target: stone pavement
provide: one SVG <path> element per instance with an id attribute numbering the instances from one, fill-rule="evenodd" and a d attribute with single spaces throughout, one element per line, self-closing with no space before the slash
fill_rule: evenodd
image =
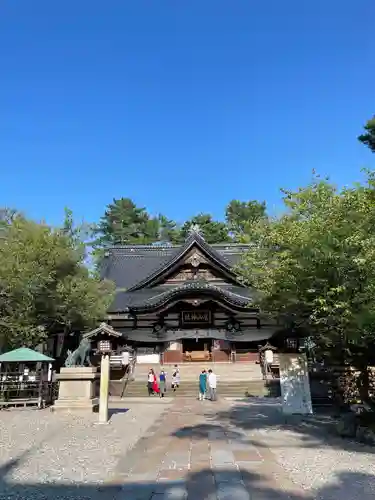
<path id="1" fill-rule="evenodd" d="M 161 400 L 157 398 L 143 398 L 139 400 L 118 402 L 112 407 L 110 426 L 96 426 L 97 415 L 62 415 L 45 410 L 37 411 L 0 411 L 0 500 L 187 500 L 277 500 L 373 500 L 375 496 L 375 449 L 329 435 L 324 415 L 315 415 L 307 419 L 285 419 L 280 412 L 279 402 L 270 398 L 256 398 L 199 402 L 192 399 Z"/>
<path id="2" fill-rule="evenodd" d="M 0 410 L 0 500 L 44 500 L 49 499 L 72 500 L 112 498 L 113 489 L 105 486 L 105 493 L 99 491 L 115 469 L 120 457 L 132 449 L 169 406 L 144 397 L 142 402 L 126 403 L 126 407 L 111 409 L 110 425 L 97 425 L 98 415 L 85 412 L 74 414 L 62 412 L 51 412 L 49 408 L 44 410 L 24 409 Z"/>
<path id="3" fill-rule="evenodd" d="M 221 425 L 217 418 L 218 412 L 226 412 L 232 404 L 227 401 L 205 402 L 183 399 L 174 401 L 174 403 L 130 452 L 120 459 L 114 476 L 111 480 L 111 484 L 117 484 L 122 491 L 118 498 L 129 500 L 159 500 L 166 499 L 183 500 L 273 500 L 300 499 L 307 498 L 303 490 L 293 483 L 278 462 L 270 449 L 254 445 L 246 434 L 239 431 L 235 425 Z"/>

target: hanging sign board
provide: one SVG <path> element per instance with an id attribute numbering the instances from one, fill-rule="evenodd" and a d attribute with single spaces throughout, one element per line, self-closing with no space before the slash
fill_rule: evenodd
<path id="1" fill-rule="evenodd" d="M 181 321 L 182 325 L 186 325 L 209 324 L 211 323 L 211 311 L 207 310 L 195 310 L 191 311 L 182 311 L 181 314 Z"/>
<path id="2" fill-rule="evenodd" d="M 294 354 L 279 353 L 280 371 L 280 382 L 282 402 L 282 412 L 287 415 L 298 414 L 304 415 L 313 413 L 312 406 L 307 359 L 305 354 Z"/>

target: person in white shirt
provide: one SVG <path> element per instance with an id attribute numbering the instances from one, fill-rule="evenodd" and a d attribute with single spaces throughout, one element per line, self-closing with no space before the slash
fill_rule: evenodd
<path id="1" fill-rule="evenodd" d="M 153 369 L 150 369 L 148 375 L 148 384 L 147 382 L 148 394 L 149 396 L 153 395 L 155 392 L 155 385 L 156 377 Z"/>
<path id="2" fill-rule="evenodd" d="M 216 395 L 217 381 L 217 377 L 210 368 L 208 371 L 208 378 L 209 396 L 211 400 L 212 401 L 216 401 Z"/>
<path id="3" fill-rule="evenodd" d="M 171 386 L 174 392 L 176 392 L 177 388 L 179 388 L 180 382 L 180 371 L 177 364 L 176 366 L 175 364 L 174 369 L 172 376 L 172 382 Z"/>

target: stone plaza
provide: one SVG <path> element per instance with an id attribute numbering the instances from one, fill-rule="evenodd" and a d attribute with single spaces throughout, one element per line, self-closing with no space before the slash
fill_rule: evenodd
<path id="1" fill-rule="evenodd" d="M 331 431 L 329 417 L 317 416 L 286 421 L 281 412 L 279 402 L 270 398 L 255 398 L 246 400 L 220 399 L 215 403 L 182 398 L 161 400 L 152 398 L 140 400 L 130 399 L 120 403 L 112 403 L 110 425 L 96 425 L 97 414 L 54 413 L 47 410 L 1 410 L 0 418 L 0 499 L 95 499 L 158 500 L 166 499 L 211 500 L 237 499 L 258 500 L 286 500 L 319 499 L 326 500 L 373 499 L 375 492 L 375 472 L 374 449 L 338 438 Z"/>

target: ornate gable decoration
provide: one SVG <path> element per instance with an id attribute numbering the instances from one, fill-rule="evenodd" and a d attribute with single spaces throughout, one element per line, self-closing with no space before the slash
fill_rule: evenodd
<path id="1" fill-rule="evenodd" d="M 191 280 L 197 280 L 216 281 L 221 280 L 207 267 L 210 264 L 209 259 L 205 256 L 197 248 L 193 248 L 186 256 L 182 262 L 181 261 L 181 266 L 178 271 L 167 280 L 167 282 L 177 282 Z"/>
<path id="2" fill-rule="evenodd" d="M 224 258 L 220 255 L 206 243 L 200 233 L 200 228 L 193 224 L 189 230 L 189 236 L 184 244 L 170 259 L 144 279 L 126 291 L 131 292 L 147 287 L 154 286 L 157 284 L 198 279 L 210 281 L 223 282 L 229 281 L 237 283 L 241 286 L 235 274 Z"/>
<path id="3" fill-rule="evenodd" d="M 185 269 L 180 270 L 175 274 L 168 279 L 166 283 L 173 282 L 177 282 L 191 280 L 199 280 L 216 281 L 220 279 L 214 275 L 209 269 Z"/>
<path id="4" fill-rule="evenodd" d="M 184 261 L 184 264 L 189 264 L 195 268 L 199 267 L 202 264 L 208 264 L 208 260 L 207 259 L 199 250 L 195 249 L 193 249 L 187 256 Z"/>
<path id="5" fill-rule="evenodd" d="M 188 235 L 191 236 L 195 234 L 196 234 L 202 239 L 204 239 L 202 230 L 199 224 L 191 224 L 191 225 L 188 230 Z"/>

